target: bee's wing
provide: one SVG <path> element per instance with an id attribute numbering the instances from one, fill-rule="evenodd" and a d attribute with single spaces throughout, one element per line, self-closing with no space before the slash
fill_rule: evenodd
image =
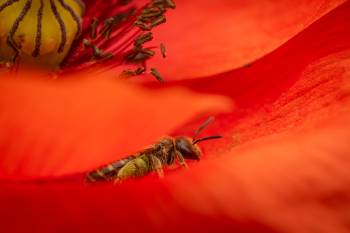
<path id="1" fill-rule="evenodd" d="M 132 160 L 136 158 L 136 156 L 134 155 L 130 155 L 132 156 L 129 156 L 125 158 L 121 159 L 111 163 L 111 165 L 110 163 L 111 167 L 113 167 L 114 170 L 118 170 L 124 166 L 125 166 L 125 164 Z"/>
<path id="2" fill-rule="evenodd" d="M 152 153 L 152 151 L 155 149 L 151 147 L 150 147 L 131 155 L 124 158 L 111 163 L 110 165 L 112 166 L 115 171 L 117 171 L 127 164 L 130 161 L 142 155 Z"/>

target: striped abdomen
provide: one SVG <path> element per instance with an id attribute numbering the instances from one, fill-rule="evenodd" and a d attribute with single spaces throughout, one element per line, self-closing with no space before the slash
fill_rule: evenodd
<path id="1" fill-rule="evenodd" d="M 117 174 L 119 170 L 129 162 L 134 159 L 135 159 L 135 156 L 130 156 L 128 157 L 109 164 L 100 168 L 95 170 L 88 173 L 87 176 L 88 181 L 93 182 L 104 180 L 110 180 L 114 178 Z"/>

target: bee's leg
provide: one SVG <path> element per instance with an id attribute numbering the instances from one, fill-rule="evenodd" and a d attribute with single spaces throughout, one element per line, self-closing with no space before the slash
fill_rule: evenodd
<path id="1" fill-rule="evenodd" d="M 187 169 L 188 167 L 187 163 L 186 163 L 184 158 L 180 152 L 177 151 L 175 152 L 179 161 L 180 165 Z"/>
<path id="2" fill-rule="evenodd" d="M 157 172 L 158 176 L 161 178 L 165 177 L 164 176 L 164 174 L 161 161 L 155 156 L 150 156 L 150 161 L 152 169 Z"/>

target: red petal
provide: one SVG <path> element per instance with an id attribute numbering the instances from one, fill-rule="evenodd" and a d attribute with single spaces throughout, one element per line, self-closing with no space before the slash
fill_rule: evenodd
<path id="1" fill-rule="evenodd" d="M 0 138 L 0 177 L 8 179 L 63 175 L 87 170 L 122 157 L 137 150 L 170 131 L 198 113 L 211 109 L 216 110 L 226 108 L 228 103 L 224 98 L 212 96 L 202 96 L 180 89 L 176 89 L 164 91 L 148 91 L 108 79 L 111 75 L 85 80 L 88 74 L 78 76 L 76 81 L 67 80 L 59 82 L 40 81 L 21 76 L 18 80 L 2 77 L 0 85 L 0 127 L 1 131 Z"/>
<path id="2" fill-rule="evenodd" d="M 308 1 L 303 0 L 293 1 L 267 1 L 263 2 L 254 0 L 247 1 L 221 0 L 212 1 L 208 0 L 197 1 L 177 0 L 177 9 L 167 14 L 167 23 L 154 32 L 155 41 L 151 43 L 158 47 L 160 42 L 164 42 L 168 50 L 168 56 L 165 60 L 158 56 L 150 60 L 150 65 L 159 67 L 162 74 L 169 80 L 207 76 L 242 66 L 259 58 L 275 49 L 323 15 L 341 4 L 345 0 L 327 1 L 316 0 Z"/>
<path id="3" fill-rule="evenodd" d="M 220 117 L 218 129 L 222 129 L 229 138 L 223 155 L 217 151 L 216 158 L 206 158 L 186 172 L 182 171 L 170 173 L 165 179 L 160 181 L 149 177 L 138 182 L 129 182 L 119 186 L 106 185 L 82 187 L 72 183 L 18 184 L 1 184 L 0 204 L 3 208 L 0 212 L 1 226 L 4 231 L 19 232 L 29 229 L 38 232 L 48 232 L 76 231 L 92 232 L 117 230 L 124 232 L 140 231 L 165 232 L 177 232 L 185 230 L 196 232 L 321 232 L 344 233 L 349 231 L 350 185 L 349 163 L 350 113 L 349 54 L 350 20 L 350 3 L 346 3 L 316 23 L 306 31 L 274 53 L 248 68 L 225 74 L 220 77 L 213 77 L 214 81 L 203 79 L 201 84 L 194 82 L 193 86 L 202 91 L 224 92 L 238 100 L 238 112 Z M 243 135 L 245 146 L 229 145 L 237 132 Z M 228 151 L 227 146 L 235 147 Z"/>
<path id="4" fill-rule="evenodd" d="M 227 95 L 234 99 L 237 107 L 233 113 L 217 117 L 220 124 L 214 132 L 225 132 L 228 136 L 225 142 L 210 144 L 215 148 L 225 148 L 228 144 L 232 146 L 267 135 L 284 131 L 294 127 L 300 126 L 306 122 L 321 120 L 335 113 L 334 109 L 342 108 L 343 91 L 341 87 L 347 75 L 346 71 L 349 65 L 346 59 L 349 55 L 350 45 L 350 32 L 349 28 L 350 16 L 350 4 L 347 2 L 323 17 L 297 36 L 269 55 L 247 67 L 206 78 L 177 82 L 173 84 L 190 87 L 194 90 L 204 93 L 218 93 Z M 186 133 L 186 129 L 177 133 Z M 193 124 L 187 127 L 192 128 Z"/>
<path id="5" fill-rule="evenodd" d="M 191 174 L 177 177 L 169 185 L 174 198 L 184 209 L 206 216 L 222 216 L 223 219 L 230 218 L 234 221 L 245 219 L 252 219 L 278 232 L 349 232 L 350 184 L 349 155 L 350 147 L 348 141 L 350 137 L 350 117 L 334 117 L 331 123 L 318 124 L 317 129 L 297 131 L 291 131 L 287 133 L 264 138 L 235 149 L 215 160 L 202 163 L 192 170 Z M 346 103 L 347 110 L 342 113 L 349 115 L 350 103 Z"/>
<path id="6" fill-rule="evenodd" d="M 113 229 L 124 232 L 178 232 L 185 228 L 191 232 L 290 232 L 346 233 L 349 229 L 350 188 L 349 151 L 350 124 L 349 117 L 334 117 L 332 123 L 318 125 L 318 129 L 295 131 L 273 136 L 247 144 L 213 160 L 205 160 L 188 170 L 170 174 L 160 181 L 152 178 L 117 185 L 80 186 L 73 183 L 15 184 L 1 184 L 0 203 L 2 207 L 0 214 L 2 229 L 6 232 L 21 232 L 25 229 L 31 229 L 36 232 L 85 231 L 83 232 L 109 231 Z M 350 114 L 349 108 L 343 114 Z M 345 106 L 350 107 L 350 102 Z"/>

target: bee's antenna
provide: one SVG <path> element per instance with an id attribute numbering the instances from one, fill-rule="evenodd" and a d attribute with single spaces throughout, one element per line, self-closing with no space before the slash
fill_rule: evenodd
<path id="1" fill-rule="evenodd" d="M 208 118 L 197 130 L 194 135 L 192 140 L 193 142 L 197 140 L 196 139 L 200 132 L 205 128 L 212 122 L 214 121 L 214 116 L 213 118 L 212 116 Z"/>
<path id="2" fill-rule="evenodd" d="M 194 141 L 193 141 L 192 145 L 194 145 L 200 142 L 207 140 L 218 139 L 223 138 L 222 136 L 216 135 L 214 136 L 210 136 L 198 139 Z"/>

